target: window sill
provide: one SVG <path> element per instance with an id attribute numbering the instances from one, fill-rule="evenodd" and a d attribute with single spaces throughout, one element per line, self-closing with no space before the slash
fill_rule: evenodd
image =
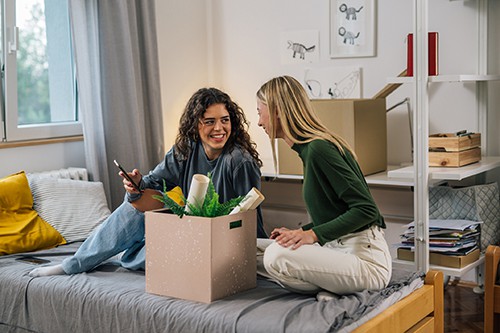
<path id="1" fill-rule="evenodd" d="M 33 140 L 20 141 L 10 142 L 0 142 L 0 149 L 7 148 L 14 148 L 28 146 L 44 145 L 58 143 L 75 142 L 79 141 L 83 141 L 83 134 L 78 136 L 72 136 L 56 138 L 47 139 Z"/>

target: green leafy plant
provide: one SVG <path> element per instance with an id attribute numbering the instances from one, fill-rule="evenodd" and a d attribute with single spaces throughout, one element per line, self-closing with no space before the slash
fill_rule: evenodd
<path id="1" fill-rule="evenodd" d="M 164 188 L 162 196 L 158 195 L 152 196 L 156 199 L 162 202 L 165 206 L 167 208 L 180 217 L 186 215 L 208 217 L 214 217 L 228 215 L 244 198 L 244 196 L 240 196 L 229 200 L 221 204 L 219 201 L 219 195 L 216 193 L 210 173 L 208 173 L 209 183 L 205 197 L 203 202 L 188 203 L 185 197 L 182 196 L 183 201 L 188 204 L 181 206 L 167 195 L 166 184 L 164 180 Z M 185 207 L 189 207 L 189 212 Z"/>

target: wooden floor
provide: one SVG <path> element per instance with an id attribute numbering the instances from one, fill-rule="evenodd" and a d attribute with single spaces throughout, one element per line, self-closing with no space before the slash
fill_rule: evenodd
<path id="1" fill-rule="evenodd" d="M 444 301 L 445 305 L 444 314 L 444 331 L 449 332 L 472 333 L 484 331 L 484 295 L 474 293 L 473 288 L 475 286 L 465 283 L 461 283 L 457 284 L 453 282 L 446 287 L 444 293 Z"/>

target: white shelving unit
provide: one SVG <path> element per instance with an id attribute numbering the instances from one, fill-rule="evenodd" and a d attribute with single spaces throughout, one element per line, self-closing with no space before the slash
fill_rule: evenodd
<path id="1" fill-rule="evenodd" d="M 500 80 L 500 75 L 487 75 L 487 52 L 488 0 L 477 0 L 478 12 L 478 63 L 477 74 L 428 76 L 428 65 L 427 61 L 428 47 L 427 39 L 428 33 L 428 0 L 414 0 L 414 50 L 413 59 L 415 59 L 414 77 L 405 77 L 389 78 L 388 82 L 392 83 L 413 84 L 414 116 L 413 115 L 414 133 L 413 143 L 415 143 L 413 159 L 414 165 L 387 171 L 388 184 L 391 179 L 401 179 L 414 186 L 414 217 L 416 225 L 415 232 L 415 238 L 420 240 L 415 243 L 415 262 L 394 260 L 395 266 L 412 267 L 425 272 L 430 268 L 438 269 L 451 276 L 461 276 L 475 267 L 478 273 L 479 266 L 484 262 L 484 257 L 469 265 L 460 269 L 429 265 L 429 234 L 428 229 L 429 221 L 428 188 L 431 183 L 447 180 L 461 180 L 500 167 L 500 157 L 483 156 L 481 162 L 458 168 L 442 168 L 428 167 L 429 106 L 428 85 L 433 84 L 460 82 L 475 82 L 479 130 L 482 135 L 482 152 L 484 156 L 487 151 L 487 130 L 488 108 L 487 81 Z"/>

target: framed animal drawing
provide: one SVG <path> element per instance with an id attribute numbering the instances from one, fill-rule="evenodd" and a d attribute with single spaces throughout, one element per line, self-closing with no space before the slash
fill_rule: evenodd
<path id="1" fill-rule="evenodd" d="M 376 0 L 330 0 L 330 58 L 365 57 L 376 56 Z"/>

